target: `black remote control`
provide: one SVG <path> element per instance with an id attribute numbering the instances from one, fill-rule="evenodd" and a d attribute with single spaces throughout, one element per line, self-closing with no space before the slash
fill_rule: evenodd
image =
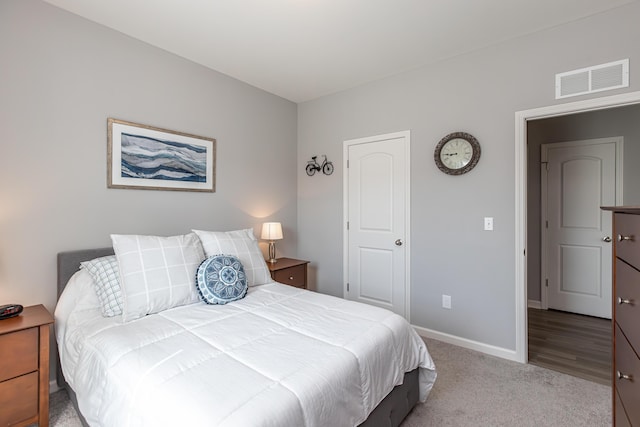
<path id="1" fill-rule="evenodd" d="M 23 310 L 23 306 L 18 304 L 6 304 L 8 305 L 4 305 L 0 306 L 0 320 L 1 320 L 13 317 L 19 315 Z"/>

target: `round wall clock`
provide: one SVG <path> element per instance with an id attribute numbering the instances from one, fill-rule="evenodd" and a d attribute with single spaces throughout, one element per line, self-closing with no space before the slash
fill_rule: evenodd
<path id="1" fill-rule="evenodd" d="M 434 159 L 437 166 L 442 172 L 452 175 L 460 175 L 468 172 L 474 168 L 479 160 L 481 152 L 480 144 L 474 136 L 464 132 L 454 132 L 441 139 L 435 148 Z"/>

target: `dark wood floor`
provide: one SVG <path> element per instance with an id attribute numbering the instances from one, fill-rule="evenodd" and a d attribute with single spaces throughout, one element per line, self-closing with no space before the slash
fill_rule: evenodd
<path id="1" fill-rule="evenodd" d="M 612 380 L 612 343 L 611 320 L 552 310 L 541 310 L 528 308 L 528 325 L 529 363 L 572 375 L 602 384 L 610 385 Z"/>

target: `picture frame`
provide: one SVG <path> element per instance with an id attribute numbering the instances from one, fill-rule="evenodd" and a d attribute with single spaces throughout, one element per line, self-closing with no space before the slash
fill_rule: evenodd
<path id="1" fill-rule="evenodd" d="M 107 188 L 182 191 L 215 192 L 215 181 L 216 143 L 215 139 L 124 121 L 108 117 L 107 178 Z"/>

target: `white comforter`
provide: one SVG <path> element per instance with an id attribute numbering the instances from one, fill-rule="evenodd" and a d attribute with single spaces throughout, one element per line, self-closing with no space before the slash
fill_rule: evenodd
<path id="1" fill-rule="evenodd" d="M 80 410 L 91 426 L 357 426 L 394 387 L 401 383 L 405 372 L 420 368 L 420 399 L 425 400 L 435 379 L 435 368 L 424 343 L 403 318 L 385 310 L 275 283 L 251 288 L 244 299 L 224 306 L 212 306 L 201 303 L 179 307 L 124 324 L 120 318 L 102 318 L 97 304 L 77 282 L 78 273 L 71 280 L 56 309 L 56 332 L 63 371 L 67 380 L 76 393 Z"/>

